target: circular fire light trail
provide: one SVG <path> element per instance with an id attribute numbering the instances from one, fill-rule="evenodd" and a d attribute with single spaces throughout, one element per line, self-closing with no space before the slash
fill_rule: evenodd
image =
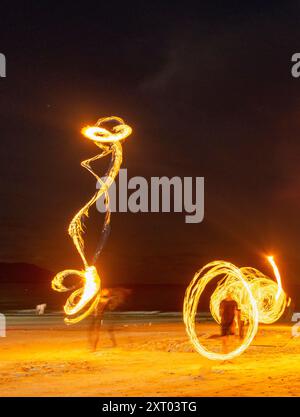
<path id="1" fill-rule="evenodd" d="M 274 258 L 270 256 L 267 258 L 272 267 L 276 280 L 276 282 L 266 276 L 256 269 L 248 267 L 239 268 L 230 263 L 222 261 L 215 261 L 208 264 L 196 273 L 185 294 L 183 313 L 185 326 L 190 339 L 196 350 L 202 355 L 212 360 L 226 360 L 231 359 L 239 355 L 245 351 L 251 343 L 257 331 L 259 323 L 271 324 L 278 320 L 284 312 L 286 305 L 286 295 L 282 289 L 280 273 L 275 263 Z M 218 324 L 221 321 L 219 309 L 221 301 L 224 300 L 229 292 L 238 305 L 241 313 L 241 319 L 248 324 L 247 332 L 239 347 L 228 353 L 221 353 L 210 351 L 200 342 L 196 332 L 195 323 L 198 305 L 202 294 L 207 284 L 215 278 L 220 278 L 217 286 L 210 299 L 210 310 L 213 317 Z"/>
<path id="2" fill-rule="evenodd" d="M 84 270 L 65 270 L 57 274 L 52 281 L 52 288 L 58 292 L 73 291 L 67 300 L 64 309 L 66 314 L 65 321 L 68 324 L 73 324 L 79 322 L 90 314 L 98 304 L 100 298 L 101 280 L 94 265 L 89 265 L 84 250 L 84 226 L 83 221 L 88 216 L 90 207 L 104 194 L 105 195 L 106 213 L 101 235 L 101 240 L 94 258 L 94 263 L 102 249 L 109 230 L 110 222 L 109 197 L 108 190 L 111 185 L 118 174 L 122 161 L 122 148 L 121 141 L 129 136 L 132 132 L 131 127 L 125 124 L 124 120 L 115 116 L 100 118 L 94 126 L 88 126 L 82 129 L 82 134 L 86 137 L 91 140 L 101 149 L 101 153 L 89 159 L 82 161 L 81 165 L 89 171 L 97 180 L 101 185 L 90 200 L 75 214 L 69 225 L 68 232 L 83 262 Z M 93 170 L 90 164 L 95 161 L 108 155 L 111 155 L 110 165 L 103 181 Z M 81 284 L 80 288 L 69 287 L 64 284 L 65 279 L 70 276 L 78 276 Z M 111 129 L 106 128 L 102 125 L 115 123 Z"/>

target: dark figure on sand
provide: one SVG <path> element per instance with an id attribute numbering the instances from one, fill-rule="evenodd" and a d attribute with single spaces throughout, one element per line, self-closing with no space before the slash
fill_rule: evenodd
<path id="1" fill-rule="evenodd" d="M 110 291 L 107 289 L 102 289 L 101 294 L 100 301 L 90 317 L 89 335 L 89 343 L 91 351 L 96 351 L 100 336 L 100 330 L 102 325 L 104 312 L 108 305 L 111 300 L 110 295 Z"/>
<path id="2" fill-rule="evenodd" d="M 120 288 L 114 289 L 108 289 L 106 288 L 101 291 L 101 297 L 99 302 L 97 306 L 90 317 L 90 323 L 88 335 L 89 343 L 91 351 L 95 352 L 97 348 L 100 337 L 100 333 L 101 327 L 103 323 L 103 318 L 105 311 L 112 311 L 116 309 L 119 305 L 123 303 L 126 297 L 129 293 L 129 291 L 125 289 Z M 113 347 L 117 346 L 114 330 L 114 324 L 111 322 L 109 322 L 107 329 Z"/>
<path id="3" fill-rule="evenodd" d="M 225 299 L 221 301 L 220 305 L 221 327 L 221 333 L 223 344 L 223 353 L 228 353 L 228 340 L 230 335 L 234 335 L 235 333 L 234 326 L 235 328 L 235 319 L 237 319 L 239 326 L 239 333 L 241 338 L 243 334 L 243 323 L 240 316 L 240 311 L 237 303 L 232 297 L 232 295 L 229 291 Z"/>

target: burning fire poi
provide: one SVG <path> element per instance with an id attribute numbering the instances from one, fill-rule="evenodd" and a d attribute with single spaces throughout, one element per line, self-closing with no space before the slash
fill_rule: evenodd
<path id="1" fill-rule="evenodd" d="M 278 320 L 284 312 L 287 301 L 286 295 L 282 288 L 280 273 L 273 257 L 269 256 L 267 258 L 272 267 L 276 280 L 276 282 L 266 276 L 255 268 L 247 267 L 239 268 L 232 264 L 224 261 L 215 261 L 206 265 L 199 271 L 195 275 L 186 291 L 183 312 L 186 330 L 193 345 L 200 354 L 212 360 L 226 360 L 231 359 L 239 355 L 245 351 L 251 343 L 257 331 L 259 323 L 271 324 Z M 220 324 L 219 308 L 221 301 L 226 298 L 228 290 L 239 306 L 242 319 L 248 323 L 248 327 L 247 332 L 239 347 L 228 353 L 219 353 L 208 350 L 199 340 L 195 327 L 195 322 L 198 304 L 201 296 L 205 288 L 210 281 L 218 277 L 222 277 L 211 297 L 210 302 L 210 310 L 213 317 Z"/>
<path id="2" fill-rule="evenodd" d="M 106 213 L 102 233 L 101 245 L 99 246 L 94 258 L 94 264 L 102 248 L 106 237 L 109 230 L 110 220 L 109 199 L 108 190 L 118 173 L 122 162 L 122 148 L 121 141 L 129 136 L 132 131 L 131 127 L 125 124 L 124 120 L 115 116 L 99 118 L 94 126 L 88 126 L 82 129 L 82 134 L 86 137 L 91 140 L 101 149 L 101 153 L 89 159 L 82 161 L 81 165 L 89 171 L 97 180 L 101 185 L 100 189 L 96 191 L 92 198 L 78 211 L 69 224 L 68 232 L 84 264 L 84 270 L 65 270 L 57 274 L 52 281 L 52 288 L 57 291 L 62 292 L 74 290 L 65 303 L 64 310 L 66 314 L 65 321 L 68 324 L 73 324 L 79 322 L 90 314 L 98 304 L 100 298 L 101 280 L 94 265 L 89 265 L 84 252 L 84 241 L 83 237 L 84 229 L 83 221 L 85 217 L 88 217 L 89 209 L 103 194 L 105 195 Z M 92 162 L 111 154 L 111 160 L 109 168 L 103 180 L 94 172 L 90 165 Z M 68 276 L 76 276 L 80 278 L 82 284 L 80 288 L 68 287 L 63 283 Z M 110 129 L 102 127 L 106 123 L 117 123 Z"/>

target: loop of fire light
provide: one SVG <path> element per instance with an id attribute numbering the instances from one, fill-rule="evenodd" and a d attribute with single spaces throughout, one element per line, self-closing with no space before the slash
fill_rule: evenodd
<path id="1" fill-rule="evenodd" d="M 274 260 L 271 256 L 267 258 L 273 269 L 276 280 L 276 282 L 266 276 L 256 269 L 248 267 L 239 268 L 230 263 L 222 261 L 215 261 L 208 264 L 196 273 L 187 290 L 185 295 L 183 312 L 186 329 L 192 343 L 198 352 L 209 359 L 216 360 L 226 360 L 231 359 L 239 355 L 245 351 L 251 343 L 257 331 L 259 322 L 270 324 L 278 320 L 284 312 L 286 305 L 286 295 L 282 288 L 280 274 Z M 230 292 L 232 297 L 237 303 L 241 312 L 241 319 L 248 323 L 248 327 L 247 332 L 239 347 L 228 353 L 219 353 L 208 350 L 199 340 L 196 332 L 195 323 L 198 305 L 201 296 L 208 283 L 218 277 L 222 277 L 211 297 L 210 302 L 210 310 L 213 317 L 220 324 L 220 318 L 219 307 L 222 300 L 226 298 L 228 292 Z"/>
<path id="2" fill-rule="evenodd" d="M 79 254 L 84 264 L 84 270 L 80 271 L 74 270 L 66 270 L 59 273 L 55 276 L 52 282 L 52 288 L 57 291 L 61 292 L 73 290 L 64 307 L 66 315 L 65 322 L 69 324 L 77 323 L 89 315 L 97 305 L 100 299 L 101 280 L 94 265 L 89 265 L 84 252 L 84 241 L 83 236 L 84 232 L 83 221 L 85 217 L 88 217 L 90 207 L 104 194 L 105 195 L 106 213 L 102 233 L 103 238 L 105 236 L 110 224 L 110 220 L 109 199 L 108 190 L 118 173 L 122 162 L 122 146 L 120 141 L 128 137 L 132 131 L 131 127 L 125 124 L 124 120 L 118 117 L 113 116 L 109 117 L 100 118 L 94 126 L 88 126 L 82 129 L 82 134 L 86 137 L 94 142 L 103 152 L 89 159 L 82 161 L 81 165 L 89 171 L 97 180 L 101 185 L 90 200 L 81 208 L 71 221 L 69 226 L 68 231 Z M 111 163 L 103 181 L 93 170 L 90 165 L 92 162 L 110 154 L 111 154 Z M 64 283 L 65 279 L 70 276 L 76 276 L 80 278 L 82 286 L 76 290 L 74 287 L 67 287 Z M 108 123 L 117 123 L 110 131 L 102 126 Z"/>

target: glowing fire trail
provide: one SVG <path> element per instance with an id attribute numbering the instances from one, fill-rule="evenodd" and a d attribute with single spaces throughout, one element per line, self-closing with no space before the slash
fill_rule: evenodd
<path id="1" fill-rule="evenodd" d="M 278 284 L 278 290 L 276 295 L 276 299 L 277 301 L 282 291 L 282 287 L 281 278 L 277 265 L 275 264 L 274 257 L 272 256 L 268 256 L 267 258 L 273 269 L 274 273 L 275 276 Z"/>
<path id="2" fill-rule="evenodd" d="M 66 270 L 59 273 L 55 276 L 52 282 L 52 288 L 57 291 L 61 292 L 74 290 L 69 297 L 64 307 L 66 315 L 65 322 L 69 324 L 77 323 L 89 315 L 94 309 L 98 303 L 100 298 L 101 280 L 95 267 L 89 265 L 84 252 L 84 241 L 83 236 L 84 230 L 82 222 L 86 216 L 88 218 L 89 208 L 105 193 L 106 209 L 106 213 L 102 233 L 102 239 L 106 236 L 110 223 L 109 197 L 108 190 L 118 173 L 122 162 L 122 146 L 120 141 L 128 137 L 132 131 L 131 127 L 125 124 L 122 118 L 114 116 L 110 117 L 100 118 L 94 126 L 88 126 L 82 129 L 83 135 L 94 142 L 102 151 L 99 155 L 81 162 L 81 165 L 89 171 L 97 180 L 101 185 L 94 195 L 78 212 L 71 221 L 69 226 L 68 231 L 79 254 L 84 264 L 84 270 L 80 271 L 76 270 Z M 90 164 L 94 161 L 111 154 L 111 162 L 104 181 L 93 171 Z M 65 279 L 70 275 L 77 276 L 81 279 L 82 286 L 77 289 L 67 287 L 64 283 Z M 103 125 L 108 122 L 117 124 L 110 130 L 104 128 Z M 94 259 L 99 255 L 100 249 L 98 249 Z"/>
<path id="3" fill-rule="evenodd" d="M 198 352 L 209 359 L 218 360 L 222 360 L 231 359 L 239 355 L 247 349 L 256 334 L 259 322 L 271 324 L 278 320 L 284 312 L 286 305 L 286 295 L 282 289 L 280 274 L 273 257 L 267 257 L 268 260 L 272 266 L 277 283 L 275 282 L 256 269 L 248 267 L 238 268 L 232 264 L 222 261 L 216 261 L 208 264 L 198 272 L 195 275 L 185 294 L 183 314 L 187 332 L 193 345 Z M 248 324 L 248 329 L 245 337 L 240 346 L 233 351 L 226 354 L 208 351 L 199 340 L 196 333 L 195 324 L 196 315 L 200 297 L 208 283 L 213 279 L 218 277 L 222 277 L 211 297 L 210 302 L 210 310 L 214 319 L 219 323 L 221 319 L 219 309 L 221 301 L 226 298 L 228 291 L 238 304 L 241 312 L 241 319 Z"/>

